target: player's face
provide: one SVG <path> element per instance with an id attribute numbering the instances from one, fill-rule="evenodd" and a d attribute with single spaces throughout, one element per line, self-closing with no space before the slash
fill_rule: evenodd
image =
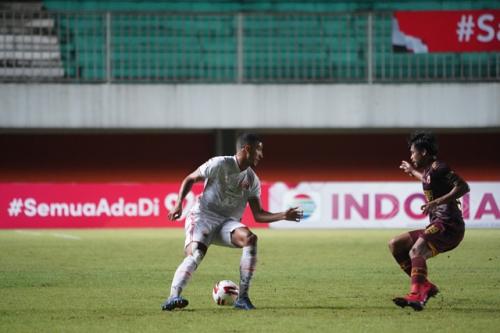
<path id="1" fill-rule="evenodd" d="M 426 153 L 419 150 L 413 145 L 411 145 L 410 149 L 411 155 L 410 159 L 415 168 L 419 168 L 423 167 L 423 161 L 424 163 Z"/>
<path id="2" fill-rule="evenodd" d="M 260 142 L 256 145 L 251 147 L 250 152 L 249 150 L 249 155 L 248 159 L 251 165 L 255 167 L 257 166 L 261 159 L 262 161 L 263 157 L 263 146 L 262 142 Z"/>

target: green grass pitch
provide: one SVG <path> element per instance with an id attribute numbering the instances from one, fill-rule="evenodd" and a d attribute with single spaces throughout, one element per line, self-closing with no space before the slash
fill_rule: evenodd
<path id="1" fill-rule="evenodd" d="M 0 231 L 0 332 L 403 332 L 500 332 L 500 230 L 467 230 L 463 243 L 452 252 L 442 254 L 428 262 L 429 276 L 441 289 L 441 293 L 429 302 L 425 310 L 421 312 L 395 307 L 390 299 L 408 292 L 409 280 L 400 270 L 390 255 L 387 246 L 388 240 L 403 230 L 343 230 L 287 231 L 255 230 L 259 237 L 259 260 L 251 291 L 252 299 L 258 310 L 248 312 L 215 305 L 211 297 L 211 288 L 217 280 L 228 279 L 237 282 L 240 250 L 212 246 L 184 294 L 191 303 L 186 309 L 162 313 L 160 305 L 168 293 L 173 273 L 182 259 L 183 234 L 181 230 L 155 229 L 134 230 L 62 230 Z"/>

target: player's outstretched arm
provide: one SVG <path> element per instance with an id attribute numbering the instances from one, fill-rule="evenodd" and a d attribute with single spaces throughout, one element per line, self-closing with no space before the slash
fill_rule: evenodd
<path id="1" fill-rule="evenodd" d="M 422 181 L 422 173 L 421 173 L 414 168 L 409 162 L 403 160 L 399 168 L 401 169 L 407 174 L 412 177 L 414 177 L 421 181 Z"/>
<path id="2" fill-rule="evenodd" d="M 250 198 L 249 202 L 254 218 L 256 222 L 269 223 L 284 220 L 299 222 L 303 216 L 303 211 L 296 207 L 290 208 L 286 211 L 275 213 L 268 212 L 263 209 L 260 198 Z"/>
<path id="3" fill-rule="evenodd" d="M 192 188 L 193 184 L 204 179 L 201 175 L 199 169 L 188 175 L 183 181 L 180 187 L 177 201 L 174 207 L 168 214 L 168 218 L 173 221 L 179 218 L 182 214 L 182 203 L 185 198 Z"/>

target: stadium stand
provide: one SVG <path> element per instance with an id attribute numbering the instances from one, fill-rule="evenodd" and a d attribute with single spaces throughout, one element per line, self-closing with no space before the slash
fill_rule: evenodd
<path id="1" fill-rule="evenodd" d="M 50 79 L 62 77 L 64 73 L 62 65 L 59 41 L 55 28 L 55 21 L 47 12 L 43 10 L 41 2 L 23 2 L 19 3 L 9 2 L 0 3 L 0 79 L 25 77 L 27 80 Z"/>
<path id="2" fill-rule="evenodd" d="M 481 9 L 495 7 L 495 3 L 487 1 L 355 1 L 226 1 L 194 1 L 190 2 L 164 1 L 72 1 L 46 0 L 38 3 L 22 3 L 16 6 L 2 5 L 4 11 L 2 31 L 18 31 L 17 35 L 5 35 L 3 44 L 2 80 L 27 74 L 26 67 L 31 68 L 30 75 L 51 79 L 65 75 L 61 80 L 73 82 L 193 82 L 226 83 L 388 82 L 471 81 L 496 81 L 500 76 L 500 56 L 497 52 L 415 54 L 393 52 L 391 38 L 392 10 Z M 19 42 L 30 29 L 36 32 L 21 50 Z"/>
<path id="3" fill-rule="evenodd" d="M 493 81 L 500 77 L 499 53 L 424 54 L 393 53 L 391 41 L 391 11 L 405 9 L 477 9 L 490 8 L 494 3 L 486 1 L 360 1 L 353 2 L 343 1 L 306 2 L 302 1 L 197 1 L 189 2 L 163 1 L 67 1 L 45 0 L 44 5 L 56 20 L 66 80 L 81 82 L 103 81 L 112 82 L 134 81 L 231 83 L 348 82 L 460 81 L 467 80 Z"/>

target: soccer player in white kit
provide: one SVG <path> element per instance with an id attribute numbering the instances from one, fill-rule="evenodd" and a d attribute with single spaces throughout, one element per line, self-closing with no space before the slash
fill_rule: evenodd
<path id="1" fill-rule="evenodd" d="M 212 244 L 243 249 L 240 264 L 240 274 L 239 295 L 233 307 L 240 309 L 250 310 L 255 308 L 249 299 L 248 292 L 250 284 L 257 261 L 257 236 L 250 231 L 244 224 L 240 223 L 243 212 L 248 201 L 255 221 L 266 223 L 284 220 L 299 222 L 303 215 L 302 211 L 295 207 L 282 212 L 272 213 L 263 210 L 261 202 L 261 186 L 260 181 L 253 169 L 263 158 L 263 142 L 256 134 L 244 133 L 238 138 L 236 156 L 220 156 L 212 158 L 186 177 L 182 182 L 179 192 L 179 197 L 174 207 L 168 214 L 170 220 L 177 220 L 182 214 L 182 201 L 190 191 L 194 182 L 205 181 L 204 191 L 195 204 L 186 218 L 185 225 L 186 238 L 185 243 L 185 258 L 178 267 L 172 280 L 170 297 L 162 305 L 162 310 L 169 311 L 187 306 L 189 302 L 181 294 L 194 272 L 200 264 L 208 248 Z"/>

